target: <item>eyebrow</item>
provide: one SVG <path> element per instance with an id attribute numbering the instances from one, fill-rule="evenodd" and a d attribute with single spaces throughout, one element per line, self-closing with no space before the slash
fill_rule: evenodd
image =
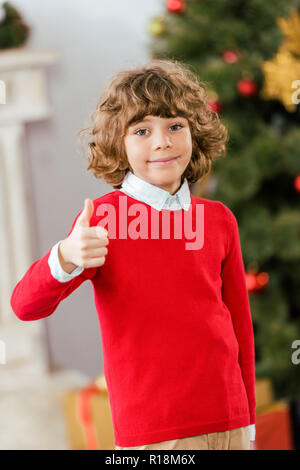
<path id="1" fill-rule="evenodd" d="M 151 121 L 151 119 L 150 118 L 146 118 L 138 121 L 133 122 L 130 126 L 130 127 L 134 127 L 136 125 L 147 121 Z M 176 119 L 180 119 L 180 118 L 184 119 L 183 117 L 179 116 L 174 116 L 176 117 L 165 118 L 169 120 Z"/>

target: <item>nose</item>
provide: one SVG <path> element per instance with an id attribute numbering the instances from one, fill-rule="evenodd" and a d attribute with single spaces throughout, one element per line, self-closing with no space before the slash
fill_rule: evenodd
<path id="1" fill-rule="evenodd" d="M 154 149 L 159 149 L 170 148 L 172 145 L 169 135 L 162 131 L 163 132 L 158 132 L 154 138 Z"/>

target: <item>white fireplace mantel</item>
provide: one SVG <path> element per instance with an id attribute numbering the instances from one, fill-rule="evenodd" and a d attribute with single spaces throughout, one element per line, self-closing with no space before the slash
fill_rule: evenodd
<path id="1" fill-rule="evenodd" d="M 54 50 L 33 50 L 26 47 L 22 47 L 0 52 L 0 82 L 5 84 L 5 103 L 0 105 L 0 260 L 0 340 L 5 341 L 7 364 L 0 367 L 11 367 L 24 365 L 25 369 L 34 365 L 34 361 L 43 368 L 45 364 L 44 340 L 41 322 L 20 322 L 11 310 L 10 299 L 14 287 L 20 280 L 33 262 L 30 220 L 31 195 L 24 165 L 24 159 L 26 155 L 25 140 L 25 123 L 49 118 L 51 114 L 51 108 L 48 101 L 46 67 L 56 63 L 59 58 L 59 53 Z"/>
<path id="2" fill-rule="evenodd" d="M 20 47 L 0 51 L 1 62 L 0 63 L 0 72 L 17 70 L 27 68 L 38 68 L 56 63 L 59 57 L 58 51 L 54 50 L 38 50 L 30 49 L 26 47 Z"/>
<path id="3" fill-rule="evenodd" d="M 57 52 L 52 50 L 44 51 L 36 51 L 25 48 L 19 48 L 8 51 L 0 52 L 0 80 L 4 81 L 6 88 L 6 103 L 0 106 L 0 125 L 12 123 L 12 124 L 21 123 L 48 118 L 51 114 L 50 108 L 48 104 L 45 71 L 45 67 L 57 62 L 59 56 Z"/>

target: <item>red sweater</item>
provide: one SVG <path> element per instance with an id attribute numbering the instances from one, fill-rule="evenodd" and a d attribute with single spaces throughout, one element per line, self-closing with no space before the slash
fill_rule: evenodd
<path id="1" fill-rule="evenodd" d="M 102 225 L 108 230 L 109 242 L 105 264 L 98 268 L 84 269 L 80 275 L 62 284 L 51 275 L 48 260 L 51 249 L 41 258 L 34 262 L 14 289 L 10 303 L 17 317 L 25 322 L 50 316 L 57 308 L 60 302 L 88 279 L 92 282 L 102 341 L 104 372 L 107 384 L 115 437 L 115 445 L 124 447 L 141 445 L 207 433 L 229 430 L 255 423 L 255 375 L 254 338 L 237 222 L 235 216 L 223 203 L 191 196 L 192 221 L 196 220 L 196 205 L 202 204 L 204 208 L 204 245 L 198 249 L 185 249 L 191 239 L 174 237 L 173 225 L 175 212 L 180 212 L 183 222 L 183 211 L 157 211 L 145 203 L 136 200 L 120 191 L 114 191 L 93 201 L 95 210 L 89 226 Z M 97 206 L 106 203 L 114 205 L 118 221 L 120 195 L 128 208 L 137 203 L 145 207 L 149 225 L 150 236 L 146 239 L 120 238 L 118 228 L 114 239 L 109 227 L 104 222 L 105 213 L 97 215 Z M 160 239 L 151 238 L 151 210 L 159 215 Z M 170 213 L 170 238 L 161 238 L 162 216 L 164 212 Z M 127 227 L 137 216 L 126 213 Z M 79 213 L 73 222 L 71 232 Z"/>

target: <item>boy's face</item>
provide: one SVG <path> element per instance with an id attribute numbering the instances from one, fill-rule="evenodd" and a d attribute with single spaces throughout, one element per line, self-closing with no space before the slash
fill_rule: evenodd
<path id="1" fill-rule="evenodd" d="M 129 127 L 125 136 L 124 141 L 128 161 L 135 175 L 154 185 L 166 190 L 172 195 L 179 189 L 181 181 L 181 176 L 190 162 L 192 151 L 192 138 L 188 121 L 185 117 L 167 118 L 147 115 L 141 122 L 136 123 Z M 160 159 L 171 159 L 173 160 L 162 162 L 156 162 Z"/>

